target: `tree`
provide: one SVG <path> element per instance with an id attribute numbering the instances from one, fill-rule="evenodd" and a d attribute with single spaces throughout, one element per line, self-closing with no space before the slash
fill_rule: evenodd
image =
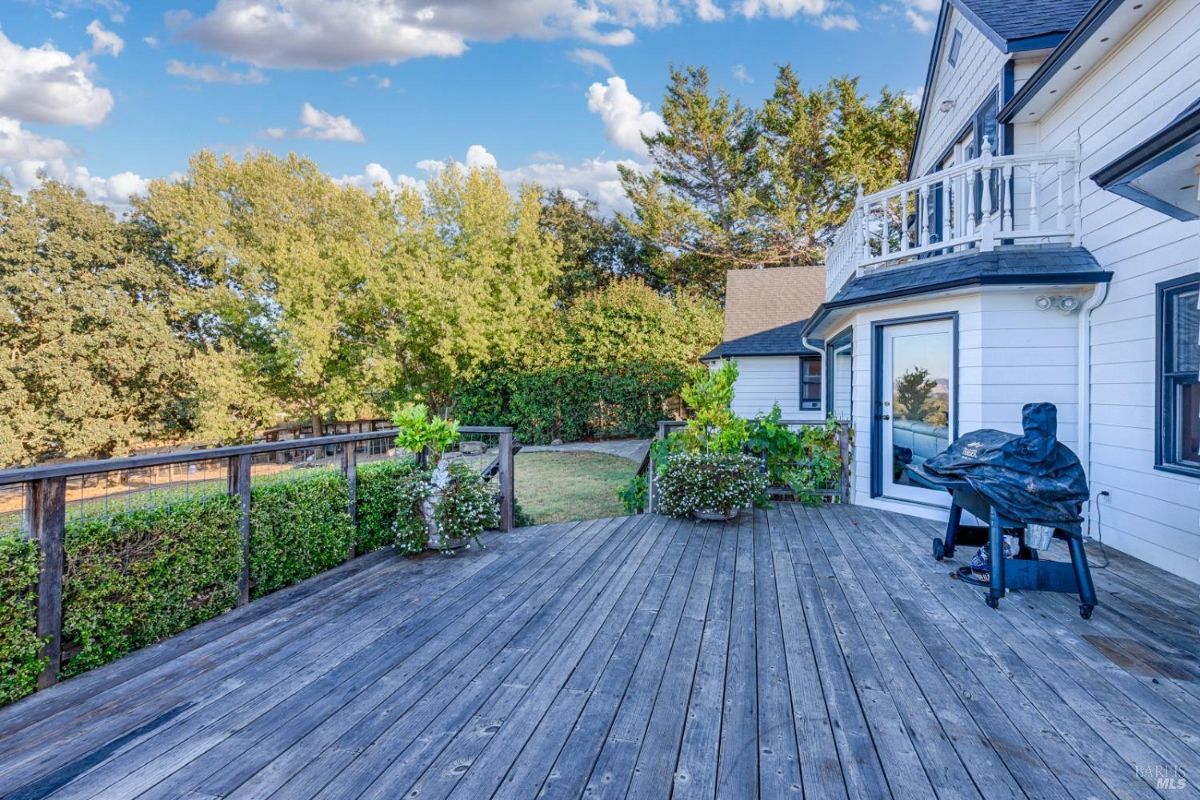
<path id="1" fill-rule="evenodd" d="M 905 372 L 896 383 L 896 414 L 898 418 L 914 421 L 928 421 L 934 410 L 930 403 L 933 391 L 937 386 L 936 380 L 929 379 L 929 371 L 921 367 L 913 367 Z"/>
<path id="2" fill-rule="evenodd" d="M 622 184 L 633 206 L 633 215 L 619 217 L 631 233 L 660 254 L 659 268 L 673 287 L 695 289 L 717 298 L 723 293 L 724 273 L 728 268 L 763 265 L 760 237 L 764 209 L 760 201 L 759 129 L 753 112 L 722 91 L 715 98 L 710 95 L 708 72 L 703 68 L 671 69 L 670 82 L 661 108 L 665 129 L 645 138 L 654 169 L 647 174 L 623 167 L 621 171 Z"/>
<path id="3" fill-rule="evenodd" d="M 761 162 L 769 178 L 762 187 L 762 202 L 769 211 L 770 231 L 766 236 L 766 248 L 775 262 L 795 264 L 823 264 L 826 248 L 852 211 L 859 185 L 869 194 L 902 180 L 916 127 L 916 112 L 907 99 L 884 88 L 876 105 L 858 91 L 859 79 L 844 76 L 832 79 L 825 86 L 805 91 L 789 65 L 779 69 L 773 95 L 766 100 L 759 115 Z"/>
<path id="4" fill-rule="evenodd" d="M 858 184 L 869 192 L 901 180 L 915 130 L 916 112 L 904 97 L 884 89 L 877 104 L 858 93 L 858 79 L 840 77 L 817 89 L 804 91 L 790 66 L 780 68 L 773 94 L 758 111 L 749 110 L 722 92 L 711 94 L 705 69 L 673 70 L 662 108 L 665 130 L 645 139 L 654 168 L 648 173 L 622 169 L 622 181 L 634 211 L 620 220 L 657 258 L 655 267 L 672 287 L 690 287 L 716 298 L 723 295 L 725 270 L 738 268 L 823 263 L 825 247 L 851 212 Z"/>
<path id="5" fill-rule="evenodd" d="M 168 434 L 171 418 L 191 389 L 187 347 L 176 339 L 170 324 L 174 278 L 147 258 L 139 229 L 117 221 L 106 207 L 89 202 L 80 191 L 47 181 L 21 198 L 0 178 L 0 340 L 5 344 L 0 366 L 0 463 L 19 466 L 54 457 L 105 457 L 128 450 L 134 443 Z"/>
<path id="6" fill-rule="evenodd" d="M 203 151 L 192 158 L 186 175 L 176 182 L 154 181 L 147 197 L 136 204 L 139 223 L 154 240 L 157 253 L 189 289 L 183 308 L 188 313 L 180 332 L 208 355 L 196 363 L 219 363 L 222 380 L 215 385 L 202 379 L 199 401 L 212 407 L 198 413 L 202 435 L 221 438 L 284 418 L 310 417 L 314 434 L 321 434 L 323 418 L 356 414 L 371 406 L 370 391 L 388 378 L 388 367 L 378 359 L 380 292 L 386 282 L 379 271 L 382 255 L 393 234 L 385 202 L 353 187 L 338 186 L 320 172 L 312 161 L 291 155 L 283 159 L 268 153 L 247 154 L 241 161 Z M 245 420 L 231 427 L 216 422 L 232 418 Z"/>
<path id="7" fill-rule="evenodd" d="M 519 352 L 546 344 L 533 334 L 553 312 L 551 288 L 559 277 L 560 246 L 541 226 L 541 192 L 536 186 L 525 186 L 514 199 L 494 169 L 466 169 L 452 164 L 431 178 L 425 196 L 413 189 L 402 190 L 392 201 L 391 214 L 398 228 L 382 269 L 383 328 L 398 369 L 395 390 L 402 399 L 424 399 L 439 412 L 448 408 L 456 382 L 471 378 L 485 364 L 512 360 Z"/>
<path id="8" fill-rule="evenodd" d="M 645 248 L 616 219 L 602 217 L 594 200 L 570 198 L 562 189 L 555 189 L 544 196 L 540 224 L 543 233 L 559 242 L 561 249 L 561 272 L 553 291 L 559 306 L 568 306 L 578 296 L 586 292 L 603 288 L 613 281 L 637 276 L 656 288 L 662 288 L 649 263 Z"/>

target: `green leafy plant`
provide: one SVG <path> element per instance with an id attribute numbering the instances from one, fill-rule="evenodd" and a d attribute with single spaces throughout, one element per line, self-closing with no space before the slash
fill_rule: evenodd
<path id="1" fill-rule="evenodd" d="M 688 452 L 699 453 L 734 454 L 742 452 L 749 434 L 747 421 L 735 415 L 731 408 L 738 369 L 735 362 L 723 360 L 717 368 L 700 372 L 681 392 L 682 398 L 693 413 L 685 428 L 676 434 L 678 440 Z"/>
<path id="2" fill-rule="evenodd" d="M 499 523 L 497 506 L 493 493 L 475 470 L 467 464 L 460 461 L 455 461 L 448 466 L 450 480 L 434 510 L 434 517 L 438 530 L 438 546 L 446 552 L 458 542 L 467 541 L 482 546 L 480 536 L 486 529 L 496 527 Z"/>
<path id="3" fill-rule="evenodd" d="M 649 483 L 646 475 L 635 475 L 626 486 L 619 490 L 617 494 L 618 498 L 622 503 L 626 514 L 636 514 L 646 509 L 648 499 Z"/>
<path id="4" fill-rule="evenodd" d="M 236 605 L 241 559 L 241 540 L 238 527 L 239 511 L 235 498 L 223 495 L 171 502 L 161 506 L 75 520 L 67 525 L 64 544 L 66 564 L 63 589 L 63 675 L 74 675 L 106 663 L 226 611 Z"/>
<path id="5" fill-rule="evenodd" d="M 534 517 L 525 511 L 517 500 L 514 497 L 513 506 L 513 524 L 514 528 L 529 527 L 536 524 Z M 499 519 L 497 514 L 496 524 L 499 525 Z"/>
<path id="6" fill-rule="evenodd" d="M 0 705 L 13 701 L 34 691 L 37 677 L 45 664 L 39 653 L 40 643 L 36 635 L 37 585 L 40 561 L 36 543 L 11 535 L 2 535 L 0 539 Z"/>
<path id="7" fill-rule="evenodd" d="M 672 453 L 657 483 L 659 512 L 671 516 L 685 516 L 694 512 L 728 513 L 754 505 L 766 505 L 766 476 L 762 474 L 757 459 L 743 454 L 709 453 L 684 453 Z"/>
<path id="8" fill-rule="evenodd" d="M 786 482 L 798 500 L 806 504 L 819 504 L 823 499 L 819 492 L 831 490 L 837 486 L 842 470 L 842 456 L 839 438 L 839 423 L 831 415 L 822 426 L 805 426 L 800 435 L 801 454 L 796 465 L 787 471 Z"/>
<path id="9" fill-rule="evenodd" d="M 769 485 L 775 487 L 788 486 L 795 466 L 806 454 L 801 434 L 781 423 L 782 412 L 777 402 L 768 415 L 759 414 L 750 423 L 746 451 L 765 460 Z"/>
<path id="10" fill-rule="evenodd" d="M 430 414 L 428 406 L 423 403 L 407 403 L 395 411 L 393 421 L 397 428 L 396 443 L 398 447 L 416 455 L 428 451 L 433 464 L 437 463 L 443 454 L 457 442 L 459 437 L 458 422 Z"/>
<path id="11" fill-rule="evenodd" d="M 397 551 L 404 554 L 420 552 L 424 548 L 426 533 L 419 505 L 429 494 L 428 474 L 411 461 L 387 460 L 364 465 L 357 471 L 357 525 L 356 552 L 362 554 L 394 543 Z"/>
<path id="12" fill-rule="evenodd" d="M 348 486 L 344 476 L 335 469 L 318 469 L 301 476 L 289 477 L 252 486 L 251 519 L 251 575 L 253 597 L 259 597 L 329 569 L 345 560 L 356 534 L 348 512 Z"/>

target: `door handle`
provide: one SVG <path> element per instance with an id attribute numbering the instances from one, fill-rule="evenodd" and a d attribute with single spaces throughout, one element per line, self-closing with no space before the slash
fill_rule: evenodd
<path id="1" fill-rule="evenodd" d="M 886 414 L 876 415 L 876 420 L 887 421 L 891 419 L 890 415 Z"/>

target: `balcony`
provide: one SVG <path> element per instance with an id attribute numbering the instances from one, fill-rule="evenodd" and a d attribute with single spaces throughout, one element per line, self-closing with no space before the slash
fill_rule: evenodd
<path id="1" fill-rule="evenodd" d="M 927 257 L 971 250 L 989 251 L 1001 246 L 1050 243 L 1079 243 L 1080 219 L 1080 162 L 1075 152 L 994 156 L 985 137 L 980 157 L 946 169 L 857 199 L 854 210 L 826 254 L 826 301 L 832 298 L 850 279 L 881 269 L 897 268 Z"/>

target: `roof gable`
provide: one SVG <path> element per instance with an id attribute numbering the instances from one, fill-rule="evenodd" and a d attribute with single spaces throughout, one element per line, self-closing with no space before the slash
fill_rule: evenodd
<path id="1" fill-rule="evenodd" d="M 825 288 L 825 271 L 823 266 L 805 266 L 734 270 L 727 273 L 724 340 L 731 341 L 778 328 L 807 319 L 823 300 Z"/>
<path id="2" fill-rule="evenodd" d="M 979 26 L 1005 44 L 1008 51 L 1029 48 L 1014 44 L 1026 40 L 1037 40 L 1043 37 L 1055 37 L 1059 39 L 1073 28 L 1095 4 L 1096 0 L 1055 0 L 1051 3 L 1044 0 L 952 0 L 955 6 Z M 1034 43 L 1034 46 L 1053 46 L 1058 41 Z"/>

